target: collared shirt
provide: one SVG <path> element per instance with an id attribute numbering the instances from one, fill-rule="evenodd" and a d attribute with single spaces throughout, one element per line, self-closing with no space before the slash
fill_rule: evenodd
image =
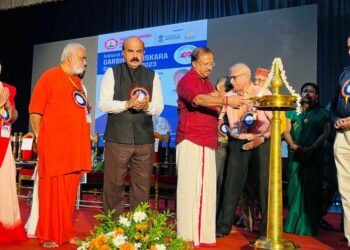
<path id="1" fill-rule="evenodd" d="M 246 139 L 246 135 L 249 134 L 260 135 L 267 131 L 267 130 L 270 125 L 272 117 L 272 111 L 257 110 L 248 100 L 248 103 L 243 104 L 239 109 L 235 109 L 229 106 L 227 108 L 227 116 L 229 121 L 230 127 L 230 133 L 232 137 L 239 139 Z M 243 99 L 248 99 L 254 97 L 258 95 L 262 88 L 258 86 L 251 84 L 248 89 L 243 95 Z M 237 93 L 232 90 L 225 95 L 229 96 L 237 96 Z M 267 95 L 271 95 L 271 91 L 266 90 L 264 94 Z M 251 121 L 255 119 L 255 123 Z M 252 123 L 254 124 L 249 127 Z"/>
<path id="2" fill-rule="evenodd" d="M 113 100 L 115 82 L 112 68 L 109 68 L 104 75 L 101 81 L 100 94 L 100 98 L 98 106 L 102 112 L 113 113 L 119 113 L 123 112 L 128 109 L 125 107 L 127 100 Z M 153 81 L 152 100 L 149 104 L 148 108 L 144 111 L 148 115 L 160 115 L 164 107 L 163 102 L 163 98 L 159 75 L 156 73 Z"/>
<path id="3" fill-rule="evenodd" d="M 195 105 L 193 101 L 197 95 L 204 94 L 208 94 L 214 91 L 214 89 L 211 83 L 208 79 L 202 79 L 192 68 L 180 81 L 177 87 L 178 99 L 178 107 L 179 121 L 176 136 L 176 142 L 177 144 L 186 139 L 198 145 L 213 148 L 217 148 L 217 114 L 216 107 L 203 107 Z"/>

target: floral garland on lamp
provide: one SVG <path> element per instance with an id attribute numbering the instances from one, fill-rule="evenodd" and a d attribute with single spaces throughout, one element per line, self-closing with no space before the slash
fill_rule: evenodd
<path id="1" fill-rule="evenodd" d="M 296 108 L 296 112 L 299 116 L 301 113 L 301 97 L 293 88 L 289 83 L 285 74 L 285 71 L 282 63 L 281 58 L 274 58 L 270 72 L 261 90 L 258 94 L 257 96 L 260 97 L 262 97 L 264 92 L 270 85 L 272 80 L 275 73 L 275 64 L 278 64 L 280 71 L 281 75 L 280 73 L 283 82 L 291 95 L 296 97 L 297 101 L 296 102 L 297 106 Z"/>
<path id="2" fill-rule="evenodd" d="M 94 216 L 102 222 L 96 226 L 87 239 L 78 243 L 79 247 L 76 250 L 167 250 L 192 249 L 192 247 L 185 241 L 181 238 L 177 238 L 177 234 L 174 230 L 176 224 L 173 219 L 174 215 L 167 210 L 161 213 L 151 209 L 149 203 L 141 203 L 135 210 L 122 214 L 116 221 L 113 217 L 114 210 L 108 212 L 107 215 L 101 214 Z"/>

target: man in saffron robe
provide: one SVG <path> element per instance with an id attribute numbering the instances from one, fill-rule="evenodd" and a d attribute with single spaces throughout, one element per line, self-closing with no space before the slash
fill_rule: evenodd
<path id="1" fill-rule="evenodd" d="M 64 47 L 61 59 L 61 66 L 52 68 L 43 73 L 36 84 L 29 107 L 30 121 L 38 144 L 39 166 L 38 170 L 39 182 L 39 217 L 36 235 L 44 247 L 57 247 L 65 242 L 76 243 L 77 239 L 72 220 L 78 185 L 81 174 L 91 170 L 90 122 L 91 123 L 90 108 L 86 94 L 86 90 L 78 76 L 85 72 L 87 66 L 86 49 L 79 43 L 69 43 Z"/>

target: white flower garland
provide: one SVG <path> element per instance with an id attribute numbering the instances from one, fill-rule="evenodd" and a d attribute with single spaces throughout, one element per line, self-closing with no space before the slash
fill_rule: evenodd
<path id="1" fill-rule="evenodd" d="M 257 96 L 262 98 L 263 94 L 270 84 L 274 75 L 275 68 L 275 64 L 278 64 L 280 71 L 282 80 L 288 90 L 292 96 L 294 96 L 297 98 L 296 105 L 297 103 L 296 112 L 299 116 L 301 113 L 301 105 L 300 100 L 301 102 L 301 97 L 292 87 L 287 80 L 281 59 L 282 58 L 274 58 L 270 72 L 260 92 L 259 92 Z"/>

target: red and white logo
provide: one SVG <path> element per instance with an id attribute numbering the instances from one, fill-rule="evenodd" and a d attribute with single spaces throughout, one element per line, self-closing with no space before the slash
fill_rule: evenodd
<path id="1" fill-rule="evenodd" d="M 108 39 L 104 44 L 105 48 L 108 50 L 112 50 L 116 48 L 117 48 L 118 44 L 118 41 L 116 39 L 112 38 L 110 39 Z"/>

